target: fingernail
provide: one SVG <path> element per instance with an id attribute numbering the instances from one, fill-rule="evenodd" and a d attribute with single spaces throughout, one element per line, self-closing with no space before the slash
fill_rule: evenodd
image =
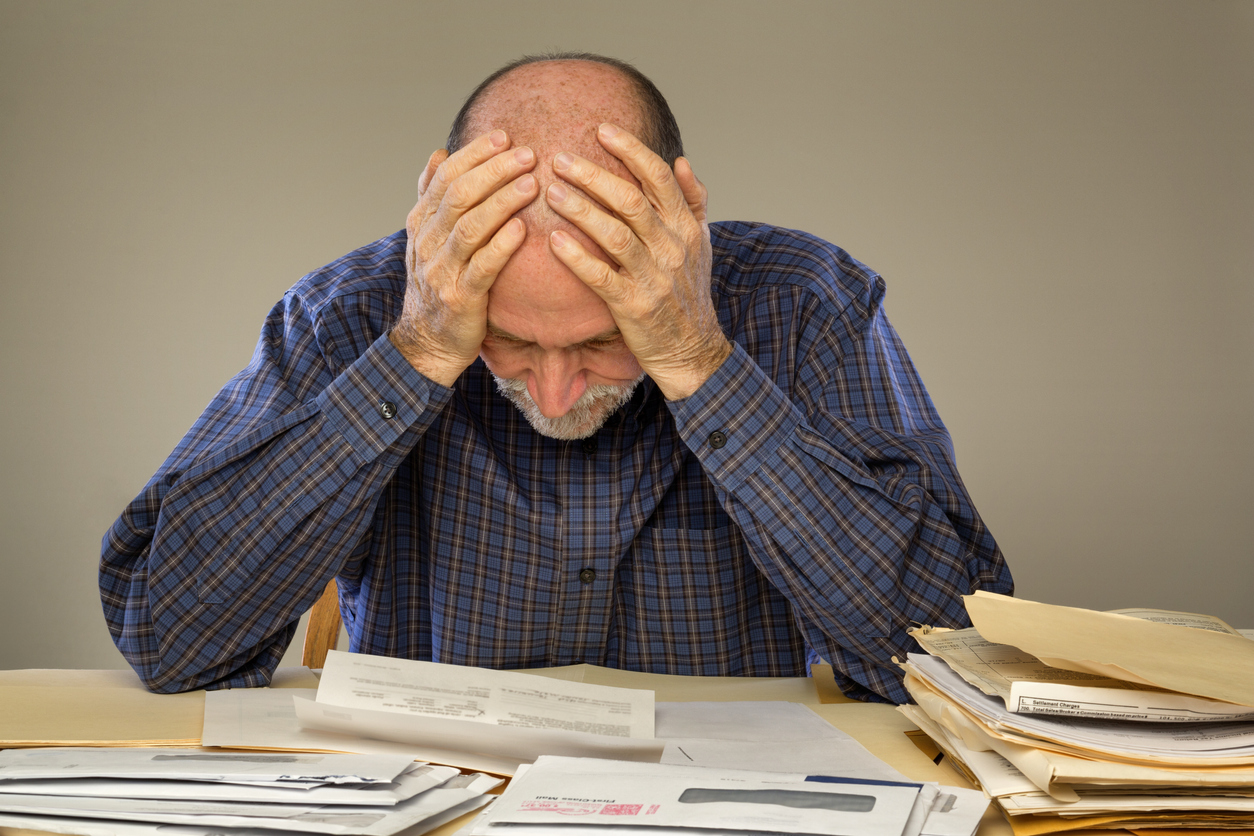
<path id="1" fill-rule="evenodd" d="M 616 126 L 608 122 L 600 125 L 600 133 L 604 136 L 608 138 L 612 137 L 619 133 L 620 129 Z"/>
<path id="2" fill-rule="evenodd" d="M 563 170 L 567 169 L 573 164 L 574 160 L 573 155 L 567 152 L 562 152 L 554 157 L 553 164 L 554 168 L 558 170 Z"/>
<path id="3" fill-rule="evenodd" d="M 555 202 L 561 203 L 565 201 L 568 195 L 568 191 L 565 186 L 559 183 L 554 183 L 548 188 L 549 197 Z"/>
<path id="4" fill-rule="evenodd" d="M 529 193 L 535 186 L 535 177 L 529 173 L 518 179 L 516 182 L 516 189 L 522 193 Z"/>
<path id="5" fill-rule="evenodd" d="M 568 245 L 569 239 L 567 234 L 561 231 L 555 231 L 551 233 L 551 240 L 554 246 L 558 248 L 563 248 Z"/>
<path id="6" fill-rule="evenodd" d="M 530 148 L 524 146 L 515 150 L 514 155 L 516 162 L 523 165 L 529 164 L 535 156 Z"/>
<path id="7" fill-rule="evenodd" d="M 507 141 L 506 133 L 503 130 L 497 129 L 490 134 L 490 141 L 492 145 L 499 148 L 505 145 Z"/>

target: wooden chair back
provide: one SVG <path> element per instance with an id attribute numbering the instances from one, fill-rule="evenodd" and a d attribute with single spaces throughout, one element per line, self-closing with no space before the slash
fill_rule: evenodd
<path id="1" fill-rule="evenodd" d="M 304 642 L 302 664 L 310 668 L 322 668 L 329 650 L 336 648 L 341 627 L 341 618 L 339 606 L 337 581 L 332 578 L 317 601 L 310 610 Z"/>

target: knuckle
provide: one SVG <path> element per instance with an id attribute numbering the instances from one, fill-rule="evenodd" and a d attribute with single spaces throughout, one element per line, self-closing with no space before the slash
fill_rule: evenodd
<path id="1" fill-rule="evenodd" d="M 453 172 L 450 160 L 444 160 L 437 168 L 433 177 L 433 181 L 442 191 L 448 188 L 455 178 L 455 173 Z"/>
<path id="2" fill-rule="evenodd" d="M 620 224 L 612 227 L 606 234 L 606 244 L 611 251 L 617 253 L 624 253 L 630 248 L 635 239 L 634 234 L 626 227 Z"/>
<path id="3" fill-rule="evenodd" d="M 451 183 L 446 190 L 445 197 L 446 205 L 459 212 L 463 212 L 470 208 L 473 204 L 472 196 L 468 187 L 464 180 L 459 178 Z"/>
<path id="4" fill-rule="evenodd" d="M 643 193 L 636 189 L 626 189 L 620 199 L 620 205 L 623 212 L 631 217 L 640 217 L 646 215 L 649 207 Z"/>
<path id="5" fill-rule="evenodd" d="M 461 216 L 455 224 L 449 236 L 449 242 L 452 249 L 456 252 L 464 252 L 474 246 L 482 238 L 482 228 L 478 218 L 471 214 Z"/>

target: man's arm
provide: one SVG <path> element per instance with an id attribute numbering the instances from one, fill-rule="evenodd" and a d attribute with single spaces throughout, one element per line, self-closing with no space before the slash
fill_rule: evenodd
<path id="1" fill-rule="evenodd" d="M 795 363 L 763 369 L 739 343 L 724 365 L 690 397 L 668 403 L 680 433 L 715 486 L 724 507 L 745 536 L 758 569 L 789 599 L 806 642 L 833 665 L 847 694 L 860 698 L 906 700 L 899 670 L 890 660 L 916 649 L 905 631 L 914 623 L 959 627 L 969 624 L 960 596 L 981 588 L 1009 594 L 1014 588 L 1002 554 L 976 511 L 958 473 L 948 435 L 882 307 L 883 283 L 873 273 L 844 278 L 860 291 L 839 310 L 808 292 L 796 291 L 794 309 L 776 299 L 772 313 L 796 323 L 789 346 L 798 349 Z M 836 247 L 763 227 L 736 253 L 766 269 L 810 272 L 815 280 L 836 281 Z M 737 339 L 754 348 L 753 335 L 739 334 Z"/>
<path id="2" fill-rule="evenodd" d="M 291 292 L 268 319 L 250 365 L 222 390 L 159 471 L 108 532 L 102 544 L 100 586 L 106 621 L 120 650 L 151 690 L 169 692 L 208 687 L 265 685 L 294 634 L 298 616 L 309 608 L 366 533 L 381 490 L 451 395 L 447 388 L 474 358 L 483 335 L 487 288 L 526 234 L 510 216 L 536 196 L 535 179 L 524 174 L 535 164 L 530 149 L 510 149 L 508 137 L 496 130 L 453 154 L 434 153 L 419 182 L 419 202 L 410 214 L 403 268 L 404 303 L 398 318 L 391 297 L 373 303 L 345 297 L 324 305 Z M 347 258 L 340 268 L 350 276 L 371 269 Z"/>
<path id="3" fill-rule="evenodd" d="M 774 380 L 739 347 L 731 347 L 713 315 L 705 190 L 681 157 L 672 171 L 630 134 L 604 125 L 598 139 L 640 182 L 639 189 L 575 154 L 554 160 L 557 173 L 594 197 L 608 212 L 566 190 L 548 192 L 549 205 L 588 234 L 620 266 L 616 269 L 592 256 L 573 239 L 554 232 L 553 248 L 558 257 L 606 301 L 630 348 L 666 396 L 682 436 L 701 462 L 748 542 L 757 568 L 791 601 L 807 642 L 846 675 L 847 690 L 864 697 L 907 699 L 891 657 L 914 648 L 905 631 L 911 621 L 948 625 L 967 622 L 959 596 L 980 587 L 1008 593 L 1012 584 L 1002 556 L 974 510 L 954 467 L 948 436 L 880 306 L 882 282 L 866 281 L 864 297 L 798 338 L 810 346 L 792 380 Z M 836 283 L 835 266 L 809 258 L 819 283 Z M 778 271 L 805 257 L 782 244 Z"/>
<path id="4" fill-rule="evenodd" d="M 309 608 L 367 529 L 379 492 L 447 400 L 449 391 L 422 378 L 383 336 L 345 368 L 320 342 L 322 328 L 308 318 L 301 299 L 291 294 L 268 317 L 252 362 L 219 393 L 159 471 L 110 529 L 103 540 L 99 582 L 106 620 L 118 648 L 151 690 L 168 693 L 202 687 L 241 687 L 267 684 L 294 632 L 297 618 Z"/>

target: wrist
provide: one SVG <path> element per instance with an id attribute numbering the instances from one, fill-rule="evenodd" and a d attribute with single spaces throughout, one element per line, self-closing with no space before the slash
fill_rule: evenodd
<path id="1" fill-rule="evenodd" d="M 389 340 L 415 371 L 436 383 L 447 388 L 452 386 L 471 361 L 450 358 L 440 352 L 430 349 L 410 325 L 399 321 L 388 334 Z"/>
<path id="2" fill-rule="evenodd" d="M 650 376 L 668 401 L 675 401 L 685 399 L 697 391 L 710 377 L 714 375 L 732 353 L 732 345 L 720 332 L 717 340 L 712 340 L 705 346 L 700 354 L 672 372 L 657 374 L 650 372 Z"/>

